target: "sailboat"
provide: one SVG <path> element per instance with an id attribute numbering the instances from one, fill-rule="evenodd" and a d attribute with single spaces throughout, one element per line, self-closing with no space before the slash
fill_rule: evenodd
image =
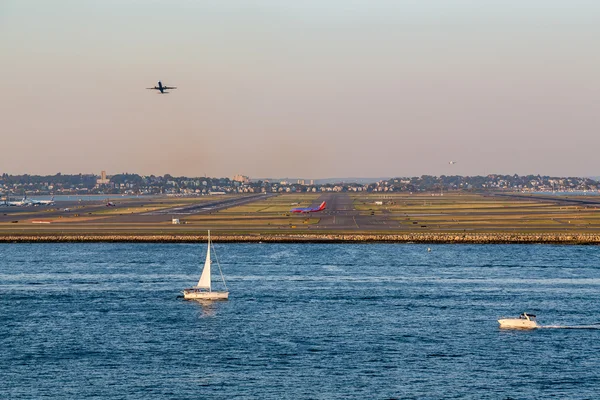
<path id="1" fill-rule="evenodd" d="M 184 299 L 193 300 L 227 300 L 229 293 L 217 258 L 217 263 L 225 289 L 225 291 L 212 291 L 211 286 L 211 246 L 210 231 L 208 231 L 208 244 L 206 258 L 201 276 L 196 286 L 184 289 L 183 293 Z"/>

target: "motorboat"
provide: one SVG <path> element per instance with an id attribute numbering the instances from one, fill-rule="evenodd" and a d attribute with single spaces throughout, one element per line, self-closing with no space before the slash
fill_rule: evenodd
<path id="1" fill-rule="evenodd" d="M 541 327 L 537 324 L 535 315 L 526 313 L 522 313 L 518 318 L 507 318 L 499 319 L 500 328 L 507 329 L 535 329 Z"/>

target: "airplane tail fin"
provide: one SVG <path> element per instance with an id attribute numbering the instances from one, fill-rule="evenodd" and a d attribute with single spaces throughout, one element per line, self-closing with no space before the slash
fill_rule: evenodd
<path id="1" fill-rule="evenodd" d="M 319 211 L 324 210 L 326 207 L 326 202 L 325 201 L 322 203 L 321 204 L 319 208 Z"/>

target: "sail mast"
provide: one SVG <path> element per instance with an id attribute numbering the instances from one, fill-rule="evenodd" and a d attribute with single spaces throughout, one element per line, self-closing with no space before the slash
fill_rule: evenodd
<path id="1" fill-rule="evenodd" d="M 208 231 L 208 242 L 206 258 L 203 270 L 199 281 L 197 287 L 200 288 L 204 288 L 211 289 L 211 258 L 210 251 L 211 247 L 210 236 L 210 231 Z"/>
<path id="2" fill-rule="evenodd" d="M 222 281 L 226 291 L 227 290 L 228 290 L 227 286 L 225 282 L 224 276 L 221 269 L 219 260 L 217 254 L 216 250 L 215 252 L 214 252 L 217 263 Z M 213 249 L 214 251 L 214 246 Z"/>

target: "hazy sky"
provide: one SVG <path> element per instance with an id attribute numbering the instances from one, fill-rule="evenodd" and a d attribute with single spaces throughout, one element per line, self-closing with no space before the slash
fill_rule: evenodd
<path id="1" fill-rule="evenodd" d="M 566 175 L 600 175 L 600 0 L 191 0 L 71 0 L 0 0 L 0 70 L 3 76 L 0 97 L 0 172 L 40 174 L 92 172 L 223 176 L 240 173 L 255 177 L 355 177 L 502 173 Z M 145 89 L 159 81 L 179 88 L 166 96 Z"/>

